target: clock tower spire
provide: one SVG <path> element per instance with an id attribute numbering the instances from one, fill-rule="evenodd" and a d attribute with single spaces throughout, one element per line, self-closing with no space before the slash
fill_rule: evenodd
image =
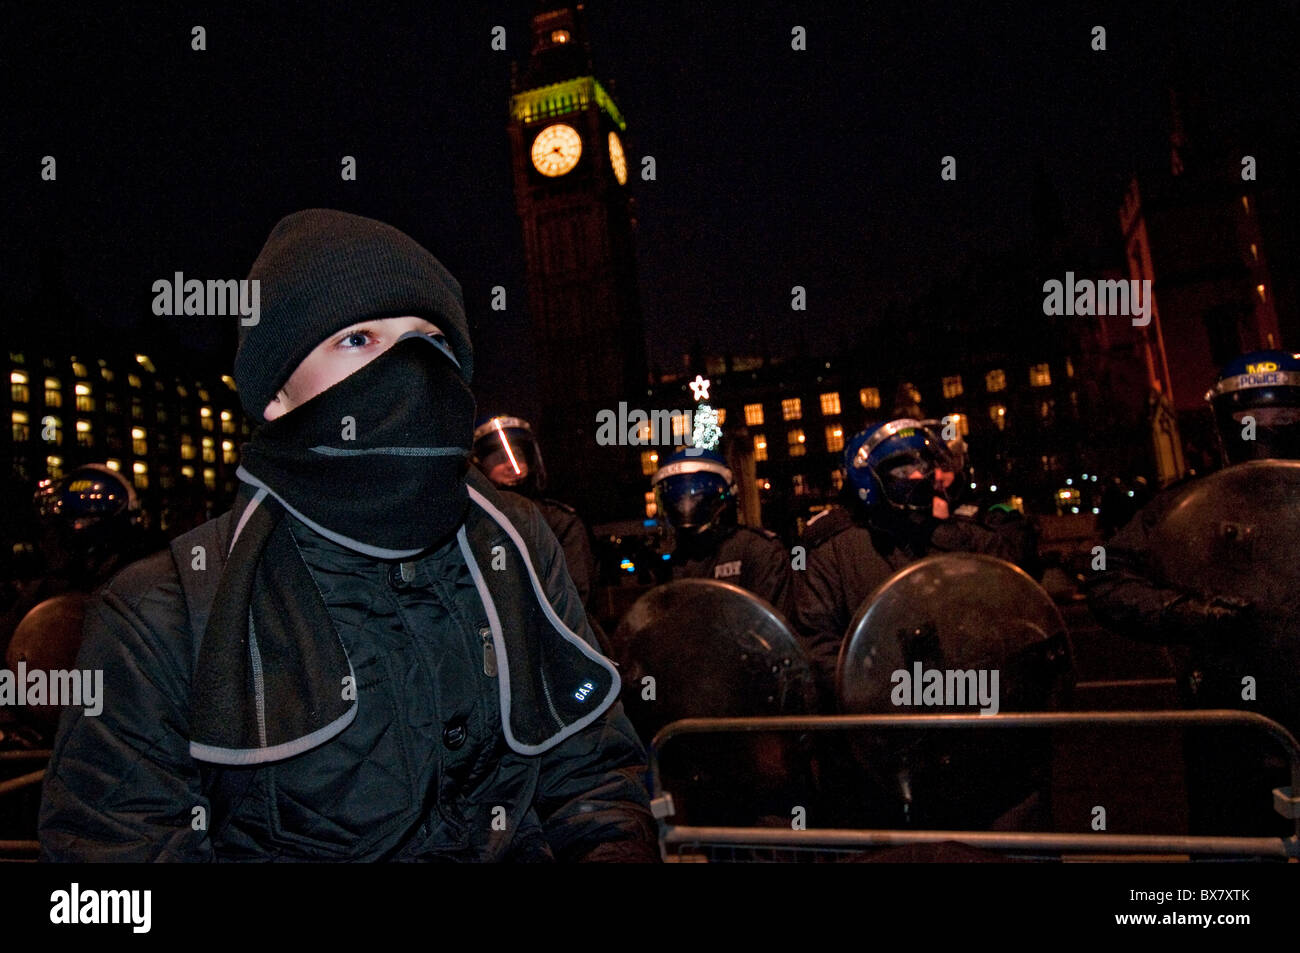
<path id="1" fill-rule="evenodd" d="M 628 478 L 640 472 L 637 447 L 596 445 L 597 415 L 604 408 L 617 414 L 620 401 L 635 409 L 646 396 L 647 378 L 644 333 L 637 288 L 633 240 L 634 204 L 628 190 L 627 124 L 609 92 L 595 77 L 586 31 L 583 4 L 540 3 L 534 9 L 529 57 L 513 79 L 509 125 L 516 206 L 521 223 L 541 407 L 540 427 L 555 494 L 583 504 L 595 521 L 641 513 L 644 492 Z"/>

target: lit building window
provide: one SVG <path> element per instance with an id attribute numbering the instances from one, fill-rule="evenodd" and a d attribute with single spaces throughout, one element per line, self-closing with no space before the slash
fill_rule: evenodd
<path id="1" fill-rule="evenodd" d="M 207 489 L 214 490 L 216 487 L 216 479 L 215 470 L 212 468 L 204 468 L 203 473 L 203 478 L 204 484 Z"/>
<path id="2" fill-rule="evenodd" d="M 222 424 L 221 428 L 223 433 L 227 434 L 231 434 L 235 433 L 235 425 L 232 413 L 228 410 L 219 411 Z"/>
<path id="3" fill-rule="evenodd" d="M 11 372 L 11 398 L 14 403 L 27 403 L 29 399 L 28 376 L 26 372 L 16 370 Z"/>
<path id="4" fill-rule="evenodd" d="M 201 425 L 203 430 L 210 432 L 213 430 L 212 411 L 210 407 L 204 406 L 200 408 Z"/>
<path id="5" fill-rule="evenodd" d="M 59 456 L 51 455 L 46 457 L 46 465 L 47 475 L 51 478 L 59 478 L 63 476 L 63 458 Z"/>
<path id="6" fill-rule="evenodd" d="M 571 37 L 569 32 L 565 30 L 553 30 L 550 35 L 551 42 L 557 44 L 564 44 L 568 43 Z"/>
<path id="7" fill-rule="evenodd" d="M 90 385 L 83 383 L 77 383 L 75 386 L 76 406 L 76 410 L 84 412 L 92 412 L 95 408 L 95 404 Z"/>
<path id="8" fill-rule="evenodd" d="M 136 354 L 135 359 L 144 369 L 150 373 L 156 373 L 156 369 L 148 356 L 143 354 Z"/>
<path id="9" fill-rule="evenodd" d="M 223 463 L 231 464 L 237 462 L 237 456 L 233 441 L 228 440 L 222 440 Z"/>
<path id="10" fill-rule="evenodd" d="M 1006 407 L 1001 404 L 994 404 L 989 407 L 989 414 L 990 418 L 999 431 L 1005 429 L 1006 421 Z"/>
<path id="11" fill-rule="evenodd" d="M 841 407 L 839 393 L 824 393 L 820 395 L 821 412 L 824 416 L 839 415 L 841 412 Z"/>
<path id="12" fill-rule="evenodd" d="M 237 387 L 235 381 L 230 375 L 222 375 L 221 378 L 222 382 L 233 392 L 237 391 Z"/>
<path id="13" fill-rule="evenodd" d="M 831 483 L 834 490 L 839 492 L 843 487 L 845 476 L 845 472 L 843 468 L 838 468 L 830 472 Z"/>
<path id="14" fill-rule="evenodd" d="M 188 391 L 186 387 L 182 384 L 178 383 L 176 387 L 177 392 L 178 396 L 183 397 L 188 397 Z"/>
<path id="15" fill-rule="evenodd" d="M 1043 400 L 1039 402 L 1039 415 L 1041 420 L 1046 421 L 1050 421 L 1054 408 L 1054 400 Z"/>
<path id="16" fill-rule="evenodd" d="M 831 452 L 835 452 L 842 451 L 844 446 L 844 439 L 842 425 L 828 425 L 825 429 L 825 434 L 827 450 Z"/>
<path id="17" fill-rule="evenodd" d="M 645 506 L 645 517 L 648 519 L 654 519 L 657 515 L 657 505 L 655 499 L 655 495 L 654 491 L 648 491 L 644 494 Z"/>
<path id="18" fill-rule="evenodd" d="M 1248 215 L 1250 211 L 1250 207 L 1248 197 L 1243 195 L 1241 199 L 1243 208 Z"/>
<path id="19" fill-rule="evenodd" d="M 1065 357 L 1065 370 L 1067 378 L 1073 378 L 1075 372 L 1071 357 Z"/>
<path id="20" fill-rule="evenodd" d="M 787 398 L 782 400 L 782 411 L 784 420 L 796 420 L 801 419 L 802 414 L 801 407 L 801 399 L 796 397 L 794 398 Z"/>
<path id="21" fill-rule="evenodd" d="M 11 415 L 12 440 L 16 443 L 28 441 L 30 437 L 29 415 L 23 411 L 13 411 Z"/>
<path id="22" fill-rule="evenodd" d="M 215 442 L 213 438 L 209 437 L 202 437 L 202 460 L 209 463 L 215 462 Z"/>
<path id="23" fill-rule="evenodd" d="M 988 372 L 985 376 L 985 381 L 987 392 L 996 392 L 1004 390 L 1006 386 L 1005 372 L 999 368 Z"/>
<path id="24" fill-rule="evenodd" d="M 105 465 L 110 469 L 116 472 L 120 472 L 121 468 L 121 464 L 120 460 L 110 458 L 105 461 Z"/>
<path id="25" fill-rule="evenodd" d="M 44 428 L 48 427 L 52 427 L 53 431 L 53 440 L 46 441 L 57 446 L 62 445 L 63 435 L 63 427 L 61 418 L 50 416 L 45 416 L 40 421 L 42 428 L 42 439 L 44 439 Z"/>
<path id="26" fill-rule="evenodd" d="M 806 495 L 807 491 L 807 483 L 805 475 L 801 474 L 795 474 L 792 478 L 792 486 L 794 495 L 799 496 Z"/>
<path id="27" fill-rule="evenodd" d="M 84 363 L 73 361 L 72 366 L 75 377 L 83 379 L 88 377 L 88 371 L 87 367 Z"/>
<path id="28" fill-rule="evenodd" d="M 190 460 L 195 458 L 196 452 L 193 437 L 188 434 L 181 434 L 181 455 L 182 459 Z"/>
<path id="29" fill-rule="evenodd" d="M 128 383 L 131 388 L 140 388 L 141 384 L 141 378 L 137 375 L 133 373 L 128 373 Z"/>
<path id="30" fill-rule="evenodd" d="M 148 489 L 148 466 L 143 462 L 138 461 L 133 463 L 133 480 L 134 484 L 137 489 Z"/>
<path id="31" fill-rule="evenodd" d="M 962 395 L 964 391 L 963 387 L 962 378 L 959 376 L 947 376 L 942 379 L 942 390 L 944 398 L 953 398 Z"/>
<path id="32" fill-rule="evenodd" d="M 1031 387 L 1041 387 L 1050 386 L 1051 382 L 1050 367 L 1047 363 L 1042 363 L 1031 366 L 1029 373 L 1029 379 Z"/>
<path id="33" fill-rule="evenodd" d="M 1256 261 L 1259 259 L 1257 247 L 1256 243 L 1251 243 L 1250 248 L 1253 259 Z"/>
<path id="34" fill-rule="evenodd" d="M 756 462 L 761 461 L 766 461 L 768 458 L 766 436 L 760 433 L 754 435 L 754 442 L 755 458 Z"/>
<path id="35" fill-rule="evenodd" d="M 647 443 L 651 440 L 652 430 L 652 423 L 648 420 L 638 424 L 636 433 L 638 441 L 643 443 Z"/>
<path id="36" fill-rule="evenodd" d="M 1262 301 L 1266 301 L 1266 290 L 1264 284 L 1258 284 L 1256 289 Z"/>
<path id="37" fill-rule="evenodd" d="M 726 421 L 726 408 L 718 408 L 716 411 L 718 426 L 724 425 Z"/>
<path id="38" fill-rule="evenodd" d="M 105 366 L 102 366 L 100 371 L 102 379 L 106 382 L 113 382 L 115 378 L 114 372 L 109 368 Z"/>
<path id="39" fill-rule="evenodd" d="M 651 476 L 658 470 L 658 453 L 651 451 L 642 451 L 640 456 L 641 458 L 641 466 L 643 475 Z"/>
<path id="40" fill-rule="evenodd" d="M 672 434 L 674 438 L 684 438 L 688 435 L 691 418 L 688 414 L 675 414 L 671 416 L 671 424 Z"/>
<path id="41" fill-rule="evenodd" d="M 132 403 L 132 410 L 131 415 L 133 420 L 144 420 L 144 408 L 140 398 L 133 398 Z"/>
<path id="42" fill-rule="evenodd" d="M 133 442 L 133 453 L 138 456 L 142 456 L 147 455 L 148 451 L 147 442 L 147 432 L 142 428 L 136 427 L 131 429 L 131 434 Z"/>
<path id="43" fill-rule="evenodd" d="M 193 479 L 195 475 L 195 471 L 193 467 L 188 465 L 181 466 L 181 471 L 182 476 L 188 479 Z"/>
<path id="44" fill-rule="evenodd" d="M 760 426 L 764 424 L 764 413 L 762 403 L 754 403 L 744 405 L 745 422 L 748 426 Z"/>
<path id="45" fill-rule="evenodd" d="M 47 407 L 62 407 L 61 383 L 57 378 L 47 377 L 44 382 L 45 386 L 45 403 Z"/>
<path id="46" fill-rule="evenodd" d="M 794 429 L 787 432 L 788 444 L 788 452 L 791 457 L 802 456 L 806 454 L 806 437 L 804 433 L 801 429 Z"/>
<path id="47" fill-rule="evenodd" d="M 875 409 L 881 407 L 881 401 L 879 388 L 864 388 L 860 390 L 859 395 L 861 406 L 866 409 Z"/>
<path id="48" fill-rule="evenodd" d="M 200 400 L 206 403 L 210 401 L 210 397 L 208 393 L 204 388 L 200 387 L 197 392 Z"/>
<path id="49" fill-rule="evenodd" d="M 961 436 L 965 436 L 969 435 L 969 419 L 967 415 L 963 414 L 952 414 L 950 422 L 956 426 L 958 432 Z M 949 418 L 945 417 L 943 423 L 949 422 Z"/>
<path id="50" fill-rule="evenodd" d="M 94 441 L 91 422 L 86 420 L 76 420 L 75 425 L 78 445 L 84 447 L 94 447 Z"/>

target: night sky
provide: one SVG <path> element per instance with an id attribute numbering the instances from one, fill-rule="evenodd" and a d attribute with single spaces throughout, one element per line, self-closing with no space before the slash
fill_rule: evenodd
<path id="1" fill-rule="evenodd" d="M 625 117 L 637 207 L 640 284 L 651 359 L 665 370 L 696 342 L 707 351 L 790 353 L 800 337 L 818 353 L 864 339 L 889 303 L 921 294 L 978 251 L 1024 248 L 1031 239 L 1030 190 L 1040 162 L 1058 193 L 1072 239 L 1087 247 L 1118 247 L 1117 209 L 1133 170 L 1167 162 L 1170 84 L 1187 104 L 1189 140 L 1237 143 L 1260 159 L 1260 177 L 1295 174 L 1297 2 L 1258 2 L 1227 10 L 1187 3 L 1002 4 L 699 2 L 615 3 L 591 0 L 586 13 L 598 78 L 608 81 Z M 529 348 L 521 250 L 506 131 L 511 61 L 527 55 L 530 2 L 363 5 L 274 4 L 233 13 L 190 5 L 94 4 L 86 12 L 33 5 L 11 16 L 0 40 L 6 74 L 0 173 L 0 300 L 9 322 L 29 321 L 40 249 L 62 250 L 67 291 L 108 326 L 137 336 L 159 277 L 242 278 L 277 218 L 305 206 L 335 207 L 384 219 L 416 237 L 448 266 L 465 287 L 482 392 L 498 396 L 526 384 Z M 233 338 L 210 318 L 177 318 L 176 336 L 208 350 L 213 369 L 228 369 Z M 792 325 L 790 286 L 806 286 L 810 309 Z M 508 288 L 510 311 L 488 310 L 489 288 Z M 658 181 L 638 181 L 641 155 L 656 157 Z M 939 180 L 940 157 L 957 157 L 957 182 Z M 56 156 L 58 181 L 40 181 L 41 156 Z M 339 179 L 343 155 L 357 157 L 357 182 Z M 506 26 L 509 52 L 491 50 L 491 29 Z M 192 26 L 207 28 L 207 51 L 190 50 Z M 1106 27 L 1107 51 L 1089 48 L 1094 24 Z M 795 24 L 807 28 L 807 51 L 790 49 Z"/>

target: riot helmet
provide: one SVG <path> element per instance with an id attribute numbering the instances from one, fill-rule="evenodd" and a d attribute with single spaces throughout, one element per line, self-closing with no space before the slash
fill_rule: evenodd
<path id="1" fill-rule="evenodd" d="M 736 500 L 733 475 L 724 458 L 715 451 L 687 447 L 677 451 L 657 470 L 652 479 L 658 511 L 674 529 L 700 535 L 716 525 Z"/>
<path id="2" fill-rule="evenodd" d="M 516 416 L 496 416 L 482 420 L 473 433 L 473 446 L 472 461 L 496 486 L 532 497 L 539 497 L 546 487 L 546 474 L 541 452 L 528 421 Z"/>
<path id="3" fill-rule="evenodd" d="M 958 462 L 938 433 L 916 419 L 901 418 L 872 426 L 853 437 L 845 447 L 845 460 L 848 479 L 859 501 L 869 509 L 886 506 L 895 511 L 911 514 L 929 514 L 933 506 L 937 469 L 959 471 Z"/>
<path id="4" fill-rule="evenodd" d="M 71 552 L 86 552 L 104 546 L 112 547 L 124 545 L 132 531 L 139 527 L 142 518 L 140 501 L 133 487 L 121 474 L 103 464 L 91 463 L 79 467 L 63 478 L 42 481 L 35 495 L 35 503 L 43 520 L 56 529 L 60 543 Z"/>
<path id="5" fill-rule="evenodd" d="M 1256 459 L 1300 459 L 1300 354 L 1277 350 L 1262 350 L 1239 356 L 1224 366 L 1215 384 L 1205 395 L 1213 410 L 1216 428 L 1224 458 L 1229 465 Z"/>

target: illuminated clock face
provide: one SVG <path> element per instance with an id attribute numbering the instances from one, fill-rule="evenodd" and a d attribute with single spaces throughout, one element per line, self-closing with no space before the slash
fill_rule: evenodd
<path id="1" fill-rule="evenodd" d="M 616 133 L 611 131 L 608 137 L 608 143 L 611 165 L 616 178 L 620 185 L 625 185 L 627 180 L 627 166 L 625 154 L 620 139 Z"/>
<path id="2" fill-rule="evenodd" d="M 542 130 L 534 140 L 531 150 L 531 159 L 536 169 L 544 175 L 551 177 L 561 176 L 572 170 L 576 165 L 581 155 L 582 145 L 581 137 L 571 126 L 561 123 L 549 126 Z"/>

